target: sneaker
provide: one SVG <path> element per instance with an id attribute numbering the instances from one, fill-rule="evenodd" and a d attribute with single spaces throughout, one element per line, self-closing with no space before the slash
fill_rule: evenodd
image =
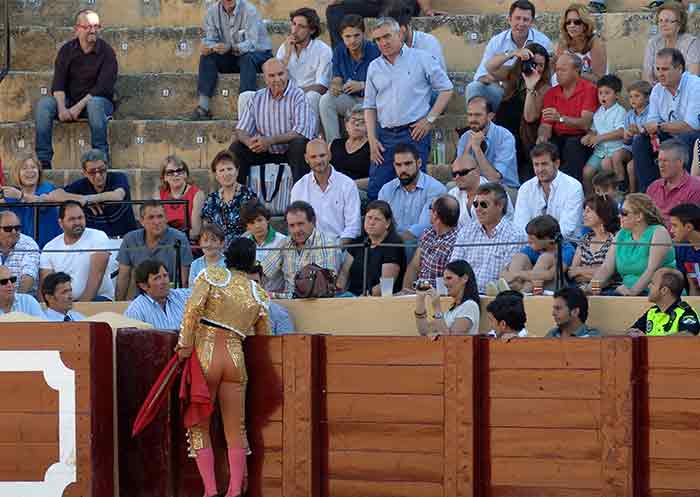
<path id="1" fill-rule="evenodd" d="M 511 290 L 510 286 L 504 278 L 500 278 L 496 283 L 497 289 L 499 293 L 502 292 Z"/>
<path id="2" fill-rule="evenodd" d="M 189 118 L 189 120 L 194 121 L 198 121 L 211 120 L 212 118 L 211 112 L 199 106 L 197 106 L 192 113 Z"/>
<path id="3" fill-rule="evenodd" d="M 604 4 L 600 2 L 593 1 L 588 4 L 588 8 L 589 12 L 596 14 L 603 14 L 607 12 L 607 6 Z"/>
<path id="4" fill-rule="evenodd" d="M 493 281 L 486 284 L 485 292 L 487 296 L 493 297 L 497 296 L 498 292 L 497 284 Z"/>

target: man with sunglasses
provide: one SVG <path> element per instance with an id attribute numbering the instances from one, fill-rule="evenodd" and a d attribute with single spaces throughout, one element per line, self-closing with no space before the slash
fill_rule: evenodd
<path id="1" fill-rule="evenodd" d="M 12 312 L 17 312 L 45 319 L 45 315 L 40 305 L 35 298 L 27 294 L 16 293 L 17 277 L 13 275 L 6 266 L 0 266 L 0 314 L 4 314 Z"/>
<path id="2" fill-rule="evenodd" d="M 79 11 L 75 18 L 75 38 L 61 46 L 55 62 L 55 68 L 51 91 L 51 95 L 43 97 L 38 103 L 36 111 L 36 153 L 44 169 L 50 169 L 53 156 L 52 138 L 53 124 L 56 119 L 62 122 L 72 122 L 82 118 L 87 118 L 91 132 L 92 147 L 103 151 L 106 157 L 110 156 L 107 137 L 107 124 L 113 112 L 114 90 L 118 72 L 117 58 L 112 47 L 99 37 L 100 19 L 97 13 L 88 9 Z"/>
<path id="3" fill-rule="evenodd" d="M 1 211 L 0 216 L 0 262 L 9 269 L 12 274 L 18 281 L 17 292 L 35 294 L 39 277 L 39 248 L 36 242 L 28 236 L 21 233 L 22 226 L 16 214 L 11 211 Z"/>

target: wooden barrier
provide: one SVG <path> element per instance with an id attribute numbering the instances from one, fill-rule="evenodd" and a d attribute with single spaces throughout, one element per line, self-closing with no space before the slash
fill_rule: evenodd
<path id="1" fill-rule="evenodd" d="M 110 497 L 114 491 L 113 468 L 112 336 L 110 328 L 104 325 L 85 323 L 53 324 L 13 323 L 0 325 L 0 443 L 0 494 L 4 497 L 48 496 L 81 497 Z"/>

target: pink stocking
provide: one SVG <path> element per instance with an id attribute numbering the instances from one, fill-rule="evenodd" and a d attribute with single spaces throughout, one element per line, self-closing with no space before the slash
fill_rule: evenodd
<path id="1" fill-rule="evenodd" d="M 212 448 L 205 448 L 197 451 L 196 464 L 203 482 L 205 491 L 204 493 L 204 497 L 215 497 L 218 491 L 216 481 L 214 459 L 214 453 Z"/>
<path id="2" fill-rule="evenodd" d="M 246 462 L 246 452 L 244 449 L 236 448 L 229 448 L 228 453 L 230 480 L 226 497 L 238 497 L 241 493 L 241 489 Z"/>

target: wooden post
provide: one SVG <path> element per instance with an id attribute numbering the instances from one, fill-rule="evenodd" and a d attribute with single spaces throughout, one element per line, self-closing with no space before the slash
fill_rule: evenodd
<path id="1" fill-rule="evenodd" d="M 444 497 L 475 497 L 475 451 L 474 382 L 475 348 L 478 339 L 471 337 L 442 337 L 444 348 L 444 475 L 443 483 Z"/>
<path id="2" fill-rule="evenodd" d="M 318 497 L 320 486 L 318 437 L 319 419 L 318 405 L 320 394 L 318 387 L 318 337 L 307 335 L 286 335 L 283 339 L 283 379 L 284 387 L 282 485 L 282 496 L 287 497 Z"/>
<path id="3" fill-rule="evenodd" d="M 635 373 L 632 338 L 613 338 L 602 339 L 601 356 L 601 424 L 600 428 L 601 450 L 602 497 L 634 497 L 634 435 L 635 429 L 634 406 L 634 385 L 632 380 Z"/>

